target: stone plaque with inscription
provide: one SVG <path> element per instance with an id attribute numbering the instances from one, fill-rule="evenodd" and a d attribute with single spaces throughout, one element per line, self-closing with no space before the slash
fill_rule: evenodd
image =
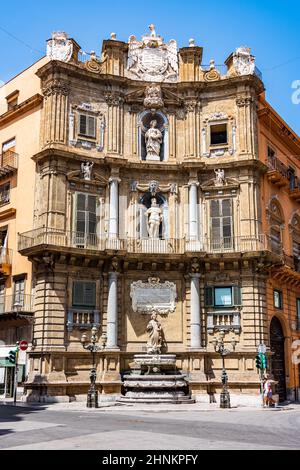
<path id="1" fill-rule="evenodd" d="M 147 284 L 142 281 L 135 282 L 131 286 L 131 294 L 133 311 L 138 313 L 151 314 L 155 309 L 155 313 L 164 314 L 174 313 L 176 308 L 176 284 L 170 282 L 160 283 L 160 281 L 156 279 L 149 279 Z"/>

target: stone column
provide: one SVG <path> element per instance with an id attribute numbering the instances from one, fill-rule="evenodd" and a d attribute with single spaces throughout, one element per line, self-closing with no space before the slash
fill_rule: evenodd
<path id="1" fill-rule="evenodd" d="M 109 239 L 117 239 L 119 234 L 119 188 L 120 178 L 114 176 L 110 178 L 110 198 L 109 221 Z"/>
<path id="2" fill-rule="evenodd" d="M 108 288 L 108 295 L 107 318 L 107 349 L 111 350 L 112 349 L 119 349 L 117 344 L 118 342 L 118 273 L 114 272 L 109 273 Z"/>
<path id="3" fill-rule="evenodd" d="M 194 272 L 191 276 L 191 302 L 190 300 L 191 316 L 190 324 L 191 326 L 191 349 L 201 349 L 201 316 L 200 312 L 201 308 L 200 301 L 200 274 Z"/>
<path id="4" fill-rule="evenodd" d="M 67 116 L 69 93 L 70 92 L 69 85 L 59 79 L 55 79 L 49 84 L 43 88 L 44 102 L 42 136 L 42 141 L 44 146 L 50 143 L 58 143 L 67 144 Z"/>
<path id="5" fill-rule="evenodd" d="M 198 219 L 199 218 L 198 213 L 198 189 L 199 183 L 197 182 L 190 182 L 189 185 L 189 239 L 192 240 L 198 240 L 199 236 Z"/>

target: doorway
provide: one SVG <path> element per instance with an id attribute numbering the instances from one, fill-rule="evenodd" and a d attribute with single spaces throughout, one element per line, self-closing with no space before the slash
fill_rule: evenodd
<path id="1" fill-rule="evenodd" d="M 277 392 L 279 395 L 280 402 L 286 401 L 286 383 L 285 360 L 285 339 L 283 331 L 280 320 L 276 317 L 274 317 L 271 322 L 270 329 L 270 340 L 271 350 L 273 354 L 271 361 L 271 371 L 274 377 L 274 381 L 278 382 L 277 388 Z"/>

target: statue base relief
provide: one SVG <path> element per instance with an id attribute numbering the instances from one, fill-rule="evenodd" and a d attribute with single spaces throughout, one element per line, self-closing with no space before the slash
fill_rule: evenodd
<path id="1" fill-rule="evenodd" d="M 147 403 L 151 404 L 170 403 L 174 404 L 187 403 L 194 403 L 188 391 L 188 382 L 186 376 L 177 371 L 176 364 L 176 355 L 159 355 L 150 354 L 146 355 L 138 355 L 134 356 L 134 363 L 130 374 L 123 377 L 123 386 L 125 390 L 125 395 L 120 398 L 119 402 L 124 403 Z"/>
<path id="2" fill-rule="evenodd" d="M 147 155 L 146 157 L 146 161 L 160 161 L 160 157 L 156 155 Z"/>

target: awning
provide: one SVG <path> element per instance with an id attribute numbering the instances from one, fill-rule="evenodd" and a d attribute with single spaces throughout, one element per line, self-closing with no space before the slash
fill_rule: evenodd
<path id="1" fill-rule="evenodd" d="M 14 365 L 7 360 L 2 358 L 1 360 L 0 358 L 0 366 L 1 368 L 6 367 L 11 367 L 11 368 L 15 367 Z"/>

